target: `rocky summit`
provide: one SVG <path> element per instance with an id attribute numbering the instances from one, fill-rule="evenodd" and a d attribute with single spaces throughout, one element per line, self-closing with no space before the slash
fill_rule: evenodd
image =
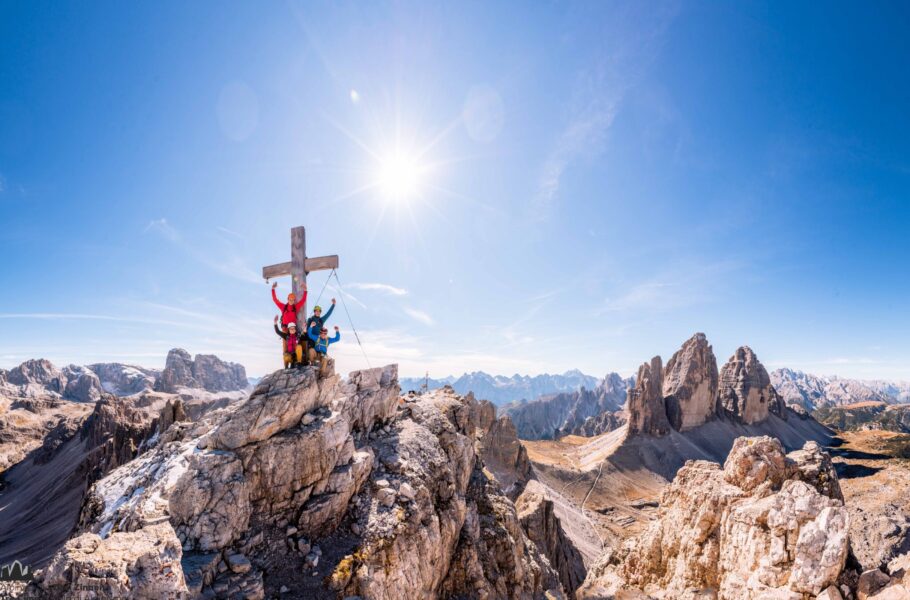
<path id="1" fill-rule="evenodd" d="M 301 598 L 565 598 L 581 582 L 585 570 L 563 533 L 545 494 L 523 494 L 518 511 L 480 457 L 484 436 L 497 447 L 501 465 L 522 472 L 521 450 L 512 427 L 470 396 L 460 397 L 449 387 L 424 395 L 399 396 L 396 366 L 354 372 L 346 380 L 332 373 L 321 379 L 313 368 L 277 372 L 264 378 L 247 399 L 207 413 L 195 422 L 184 421 L 172 405 L 148 449 L 96 482 L 88 493 L 76 532 L 37 575 L 27 592 L 41 598 L 59 598 L 91 588 L 100 597 L 120 597 Z"/>
<path id="2" fill-rule="evenodd" d="M 778 440 L 768 437 L 738 438 L 723 466 L 707 461 L 689 461 L 661 495 L 658 517 L 639 535 L 604 553 L 577 592 L 578 597 L 604 599 L 753 600 L 905 599 L 910 597 L 905 580 L 907 556 L 894 560 L 889 575 L 879 569 L 859 572 L 850 564 L 849 518 L 830 458 L 814 446 L 786 456 Z"/>

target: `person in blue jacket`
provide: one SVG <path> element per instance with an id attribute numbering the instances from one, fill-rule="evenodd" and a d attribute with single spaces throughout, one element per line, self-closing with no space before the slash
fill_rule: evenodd
<path id="1" fill-rule="evenodd" d="M 307 320 L 305 326 L 305 330 L 308 334 L 310 330 L 315 327 L 317 332 L 321 330 L 332 314 L 336 303 L 335 298 L 332 298 L 330 307 L 323 317 L 321 306 L 317 305 L 313 308 L 313 313 Z M 309 351 L 314 345 L 306 334 L 305 338 L 307 358 L 309 355 Z"/>
<path id="2" fill-rule="evenodd" d="M 311 342 L 308 355 L 310 365 L 315 365 L 318 358 L 319 361 L 320 374 L 324 376 L 327 363 L 327 353 L 330 345 L 340 340 L 340 334 L 339 327 L 335 325 L 335 335 L 332 339 L 328 337 L 328 330 L 324 327 L 317 329 L 315 325 L 308 330 L 308 336 Z"/>

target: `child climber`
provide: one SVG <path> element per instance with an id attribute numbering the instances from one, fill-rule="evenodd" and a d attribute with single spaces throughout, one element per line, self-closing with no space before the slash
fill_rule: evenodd
<path id="1" fill-rule="evenodd" d="M 327 364 L 327 357 L 328 347 L 332 344 L 340 341 L 340 334 L 339 327 L 335 325 L 335 336 L 329 339 L 327 329 L 324 327 L 319 330 L 318 336 L 316 327 L 309 328 L 308 335 L 312 344 L 309 350 L 309 361 L 311 365 L 316 364 L 317 357 L 319 361 L 320 375 L 324 377 Z"/>
<path id="2" fill-rule="evenodd" d="M 293 366 L 303 366 L 303 354 L 304 348 L 303 333 L 298 333 L 294 320 L 287 324 L 287 331 L 278 328 L 279 315 L 274 318 L 274 327 L 276 334 L 284 340 L 282 344 L 284 367 L 287 369 Z"/>

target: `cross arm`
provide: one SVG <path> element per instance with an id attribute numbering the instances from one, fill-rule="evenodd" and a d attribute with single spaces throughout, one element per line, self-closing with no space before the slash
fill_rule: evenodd
<path id="1" fill-rule="evenodd" d="M 320 257 L 310 258 L 305 259 L 305 271 L 308 273 L 313 271 L 333 269 L 338 268 L 339 262 L 338 254 Z M 293 271 L 293 262 L 286 262 L 268 266 L 262 268 L 262 275 L 264 279 L 271 279 L 279 277 L 291 275 Z"/>

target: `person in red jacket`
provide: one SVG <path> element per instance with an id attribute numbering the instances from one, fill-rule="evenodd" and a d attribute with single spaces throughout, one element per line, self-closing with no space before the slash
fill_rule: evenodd
<path id="1" fill-rule="evenodd" d="M 302 298 L 297 302 L 296 296 L 293 292 L 287 295 L 287 303 L 280 302 L 275 291 L 278 282 L 272 284 L 272 299 L 281 312 L 281 318 L 282 328 L 286 329 L 291 322 L 296 322 L 298 311 L 302 309 L 307 299 L 307 290 L 304 289 Z"/>

